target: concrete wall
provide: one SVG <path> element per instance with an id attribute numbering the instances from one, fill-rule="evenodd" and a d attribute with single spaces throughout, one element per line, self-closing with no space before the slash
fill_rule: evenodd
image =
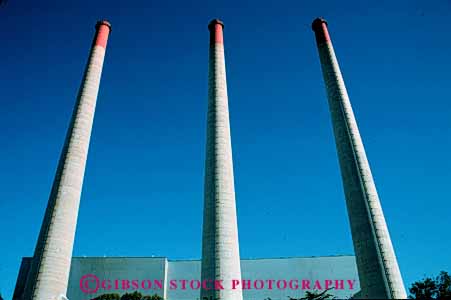
<path id="1" fill-rule="evenodd" d="M 116 293 L 121 294 L 138 290 L 144 295 L 157 294 L 168 300 L 195 300 L 200 298 L 200 291 L 187 287 L 185 290 L 181 289 L 181 280 L 200 279 L 201 265 L 200 260 L 187 260 L 173 261 L 163 257 L 93 257 L 85 258 L 75 256 L 72 260 L 67 296 L 71 300 L 88 300 L 104 293 Z M 335 280 L 344 280 L 344 290 L 331 290 L 330 293 L 340 298 L 345 298 L 357 293 L 360 289 L 354 256 L 330 256 L 328 257 L 284 258 L 256 259 L 241 259 L 242 279 L 246 280 L 288 280 L 295 279 L 299 281 L 300 290 L 292 290 L 288 287 L 284 289 L 278 289 L 275 282 L 272 290 L 268 289 L 268 284 L 262 289 L 243 289 L 243 299 L 248 300 L 263 300 L 269 297 L 273 300 L 286 300 L 288 296 L 295 298 L 302 298 L 306 292 L 302 289 L 302 279 L 311 282 L 310 289 L 317 279 L 324 290 L 325 280 L 332 280 L 335 286 Z M 28 268 L 29 258 L 24 258 L 22 264 L 13 300 L 17 299 L 23 288 L 23 279 Z M 99 279 L 99 289 L 94 293 L 85 293 L 80 286 L 80 282 L 83 277 L 85 281 L 92 280 L 83 288 L 93 290 L 97 284 L 94 280 Z M 150 280 L 152 285 L 150 290 L 146 281 L 143 289 L 141 285 L 136 289 L 131 286 L 133 280 L 140 285 L 144 280 Z M 110 292 L 101 286 L 103 280 L 110 280 Z M 177 280 L 177 289 L 171 289 L 170 280 Z M 159 288 L 153 280 L 161 280 L 164 288 Z M 353 289 L 349 289 L 348 280 L 355 281 Z M 85 277 L 90 274 L 96 277 Z M 125 288 L 121 285 L 124 279 Z M 108 287 L 108 282 L 105 282 L 105 287 Z M 127 281 L 130 286 L 127 290 Z M 116 289 L 116 283 L 117 279 L 118 289 Z"/>
<path id="2" fill-rule="evenodd" d="M 163 285 L 166 280 L 167 264 L 167 258 L 137 257 L 138 258 L 123 257 L 94 257 L 92 258 L 73 258 L 69 282 L 69 286 L 67 295 L 70 300 L 85 300 L 94 298 L 99 295 L 106 293 L 117 293 L 121 294 L 137 290 L 144 294 L 157 294 L 163 297 L 165 289 L 154 289 L 154 284 L 152 283 L 151 289 L 147 289 L 149 284 L 144 283 L 144 288 L 139 284 L 140 288 L 132 290 L 133 280 L 151 279 L 163 280 Z M 100 286 L 97 292 L 92 294 L 84 293 L 80 287 L 81 278 L 88 274 L 93 274 L 100 280 Z M 115 280 L 118 280 L 118 284 L 119 290 L 115 290 Z M 105 289 L 101 285 L 103 280 L 111 280 L 105 283 Z M 95 287 L 95 283 L 88 285 L 91 288 Z M 127 291 L 127 280 L 130 287 Z M 110 290 L 107 290 L 109 284 L 111 286 Z M 124 280 L 124 286 L 122 286 Z"/>

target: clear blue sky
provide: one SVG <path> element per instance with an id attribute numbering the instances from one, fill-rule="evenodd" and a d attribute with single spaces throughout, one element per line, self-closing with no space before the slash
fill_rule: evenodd
<path id="1" fill-rule="evenodd" d="M 445 1 L 213 1 L 107 1 L 8 1 L 0 10 L 1 169 L 0 210 L 0 292 L 10 299 L 22 257 L 32 255 L 97 20 L 104 18 L 111 21 L 113 28 L 106 55 L 81 202 L 74 252 L 75 256 L 166 256 L 172 259 L 200 258 L 207 98 L 208 46 L 208 21 L 219 17 L 225 24 L 225 43 L 241 256 L 247 258 L 352 254 L 353 249 L 325 92 L 311 22 L 318 15 L 326 18 L 365 145 L 406 286 L 426 275 L 435 275 L 441 270 L 451 271 L 450 211 L 451 153 L 450 55 L 451 1 Z"/>

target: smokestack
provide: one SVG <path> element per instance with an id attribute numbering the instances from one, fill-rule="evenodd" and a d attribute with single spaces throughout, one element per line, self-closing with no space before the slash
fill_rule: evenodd
<path id="1" fill-rule="evenodd" d="M 203 231 L 202 248 L 202 258 L 201 277 L 202 281 L 209 281 L 208 287 L 214 288 L 212 280 L 222 280 L 224 290 L 208 290 L 202 289 L 200 299 L 219 299 L 242 300 L 242 290 L 239 286 L 235 289 L 231 289 L 233 280 L 241 281 L 241 276 L 236 207 L 230 129 L 223 39 L 223 23 L 215 18 L 208 26 L 210 33 L 208 106 L 206 160 L 204 195 Z"/>
<path id="2" fill-rule="evenodd" d="M 75 234 L 80 198 L 92 127 L 95 108 L 108 36 L 111 30 L 111 25 L 106 21 L 99 21 L 96 25 L 96 32 L 72 117 L 57 169 L 44 218 L 35 250 L 23 297 L 24 300 L 47 300 L 60 299 L 66 295 Z"/>
<path id="3" fill-rule="evenodd" d="M 406 293 L 379 199 L 364 148 L 351 105 L 327 28 L 327 23 L 324 19 L 318 18 L 312 22 L 312 28 L 315 33 L 323 75 L 326 87 L 338 155 L 345 194 L 348 213 L 356 258 L 361 289 L 361 297 L 387 299 L 391 298 L 400 299 L 408 298 Z"/>

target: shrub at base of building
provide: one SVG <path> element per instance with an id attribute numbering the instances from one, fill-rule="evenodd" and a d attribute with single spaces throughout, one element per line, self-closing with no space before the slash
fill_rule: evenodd
<path id="1" fill-rule="evenodd" d="M 132 293 L 127 293 L 121 296 L 121 295 L 113 293 L 111 294 L 104 294 L 90 300 L 163 300 L 163 298 L 162 297 L 155 294 L 156 295 L 147 295 L 145 296 L 140 293 L 136 291 Z"/>

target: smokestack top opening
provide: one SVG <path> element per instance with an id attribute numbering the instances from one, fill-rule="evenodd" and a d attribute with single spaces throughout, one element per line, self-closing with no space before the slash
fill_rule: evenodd
<path id="1" fill-rule="evenodd" d="M 224 28 L 224 24 L 221 20 L 217 19 L 213 19 L 212 22 L 211 20 L 208 26 L 208 28 L 210 31 L 213 30 L 216 24 L 220 24 L 222 27 L 223 30 Z"/>
<path id="2" fill-rule="evenodd" d="M 315 19 L 312 23 L 312 30 L 316 32 L 317 30 L 321 30 L 322 28 L 322 24 L 325 23 L 327 27 L 328 23 L 327 22 L 324 18 L 321 17 L 319 17 Z"/>
<path id="3" fill-rule="evenodd" d="M 108 37 L 111 32 L 111 25 L 108 21 L 104 20 L 101 20 L 96 23 L 95 29 L 96 27 L 96 32 L 93 43 L 93 46 L 99 46 L 105 48 L 106 48 Z"/>
<path id="4" fill-rule="evenodd" d="M 96 28 L 97 31 L 100 27 L 100 26 L 104 25 L 108 27 L 110 32 L 112 31 L 112 28 L 111 23 L 106 20 L 99 20 L 96 24 L 95 28 Z"/>

